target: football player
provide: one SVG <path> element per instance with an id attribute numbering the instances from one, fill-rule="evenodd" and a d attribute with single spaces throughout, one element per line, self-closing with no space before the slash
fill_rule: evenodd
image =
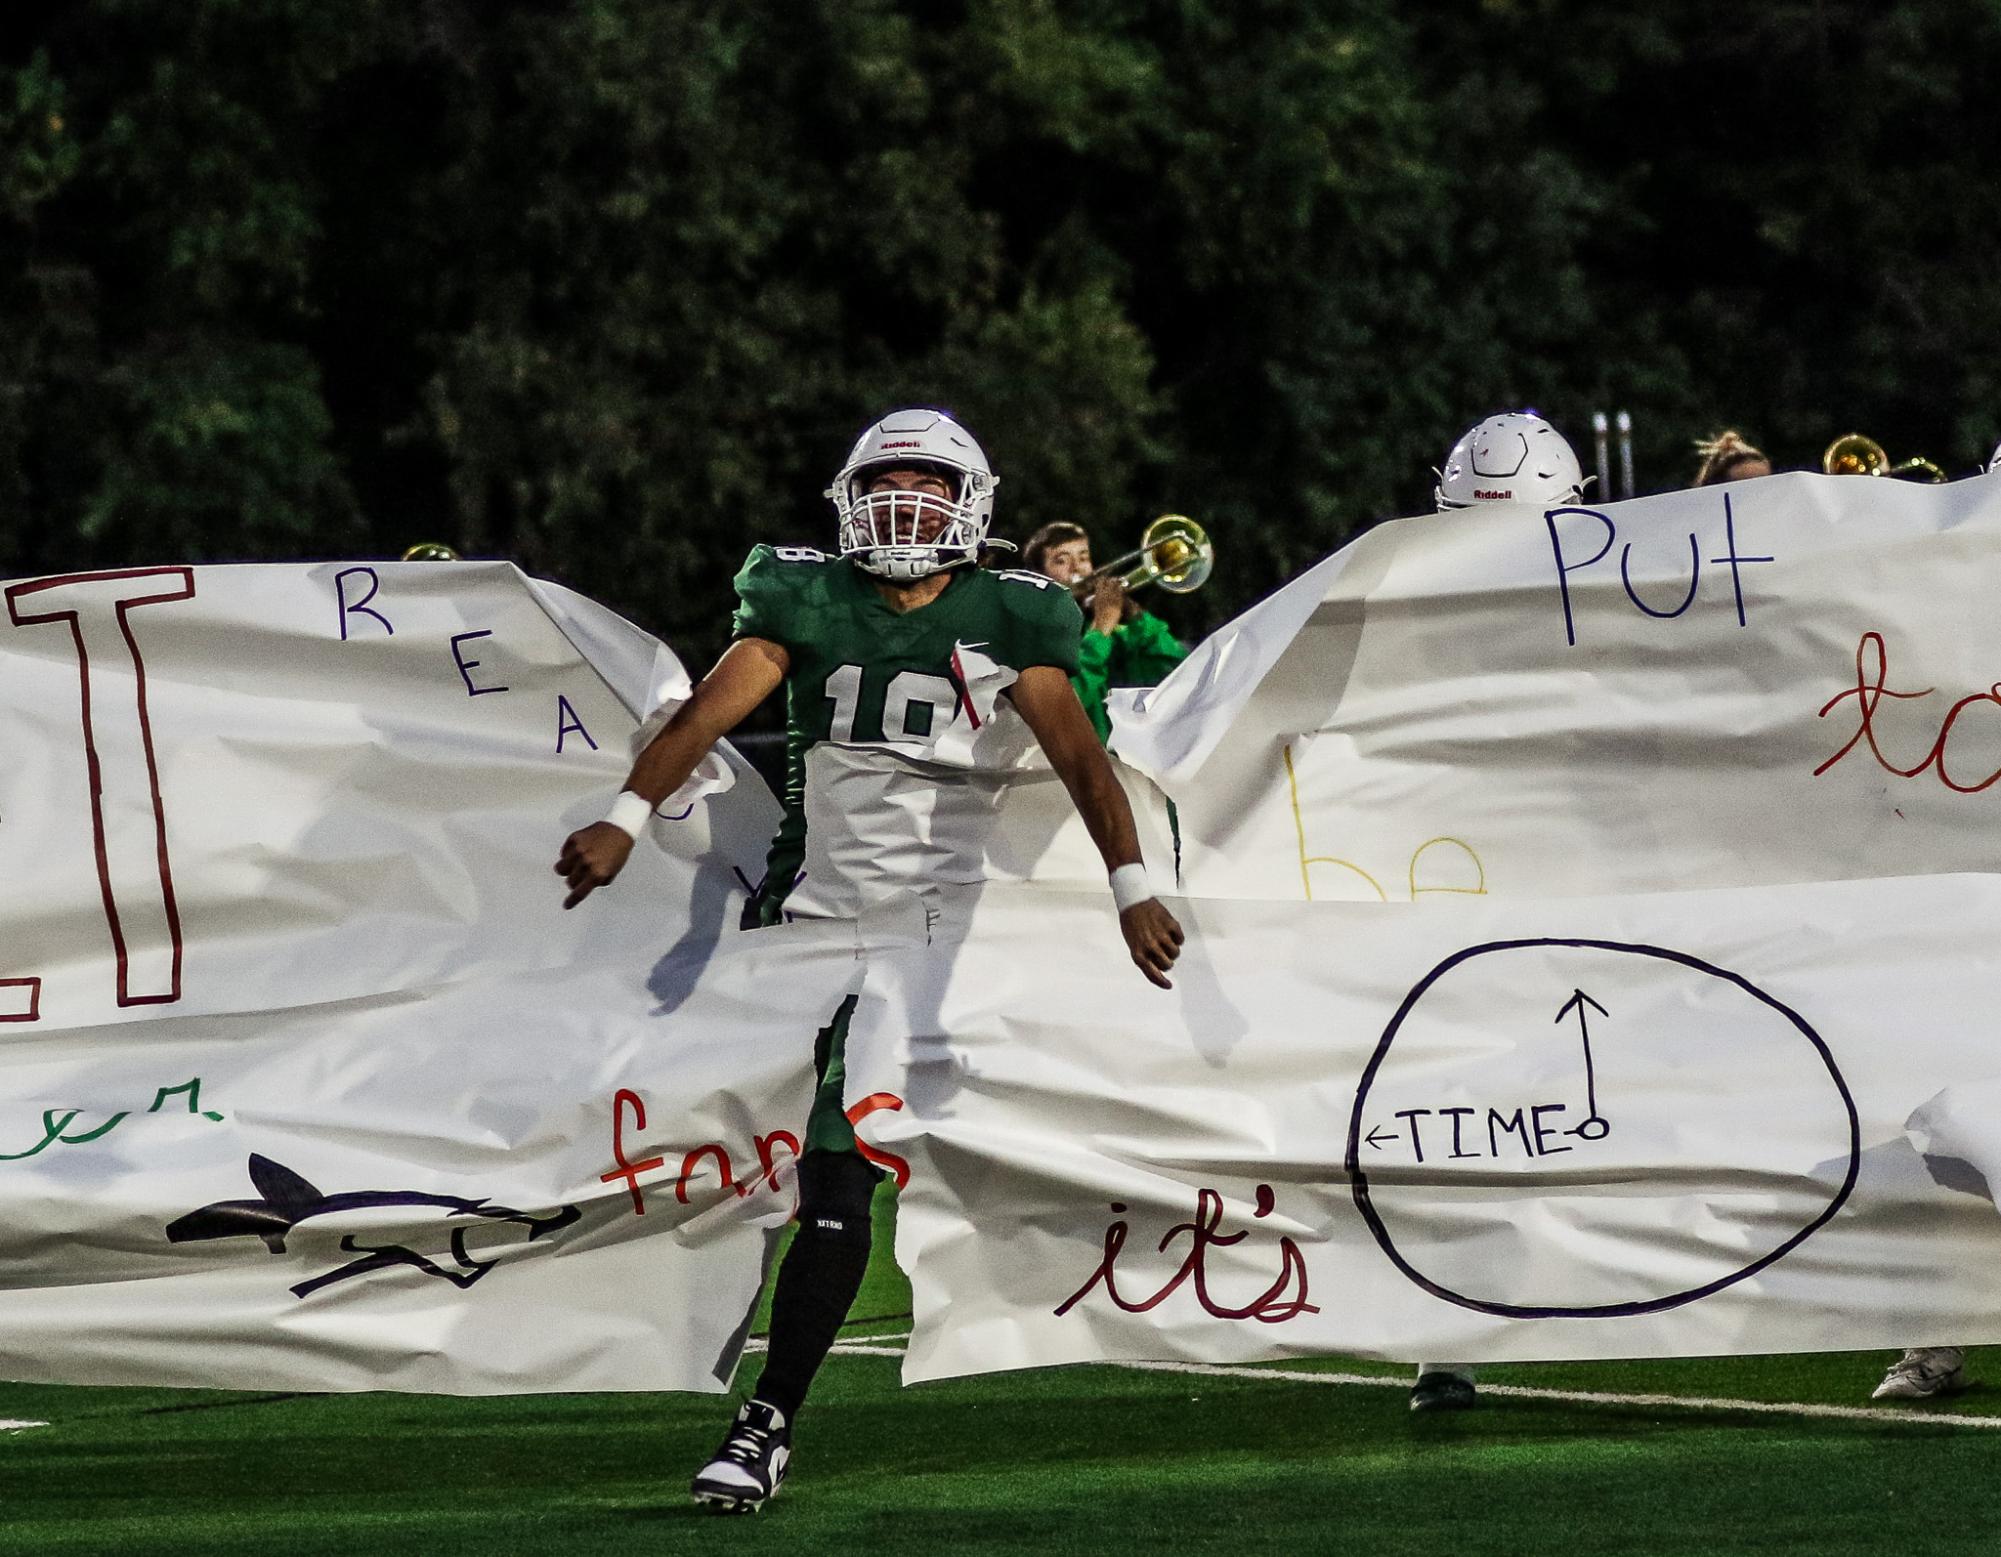
<path id="1" fill-rule="evenodd" d="M 1581 465 L 1567 441 L 1549 422 L 1530 411 L 1492 415 L 1467 431 L 1449 450 L 1434 490 L 1435 507 L 1441 512 L 1506 501 L 1552 506 L 1578 502 L 1584 481 Z M 1408 1405 L 1416 1412 L 1464 1409 L 1476 1403 L 1476 1366 L 1469 1363 L 1421 1362 Z"/>
<path id="2" fill-rule="evenodd" d="M 1546 420 L 1530 411 L 1492 415 L 1468 430 L 1450 449 L 1434 490 L 1435 506 L 1441 512 L 1499 500 L 1556 506 L 1578 502 L 1584 481 L 1581 465 L 1566 439 Z"/>
<path id="3" fill-rule="evenodd" d="M 872 900 L 907 891 L 936 906 L 981 878 L 993 773 L 1032 736 L 1064 783 L 1107 867 L 1122 934 L 1134 964 L 1164 989 L 1183 936 L 1175 918 L 1147 887 L 1133 815 L 1068 678 L 1076 671 L 1082 617 L 1067 590 L 1041 575 L 982 569 L 997 480 L 975 439 L 948 414 L 919 408 L 895 412 L 864 431 L 827 493 L 838 515 L 839 552 L 756 546 L 735 581 L 739 599 L 731 647 L 641 753 L 607 817 L 570 835 L 555 867 L 569 884 L 568 909 L 616 878 L 656 806 L 685 782 L 710 748 L 783 683 L 787 691 L 788 739 L 784 813 L 754 910 L 765 926 L 796 915 L 851 917 Z M 844 1111 L 844 1043 L 855 1000 L 850 996 L 815 1040 L 817 1089 L 797 1170 L 798 1229 L 775 1282 L 767 1365 L 719 1450 L 693 1481 L 694 1497 L 726 1511 L 752 1512 L 776 1492 L 789 1467 L 792 1422 L 857 1293 L 868 1261 L 874 1168 L 861 1157 Z"/>

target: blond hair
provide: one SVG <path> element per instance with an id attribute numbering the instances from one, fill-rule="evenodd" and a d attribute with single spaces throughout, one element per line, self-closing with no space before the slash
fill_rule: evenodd
<path id="1" fill-rule="evenodd" d="M 1751 461 L 1767 461 L 1767 456 L 1734 429 L 1725 429 L 1706 439 L 1697 439 L 1692 448 L 1702 461 L 1691 485 L 1698 487 L 1729 479 L 1731 471 L 1740 464 Z"/>

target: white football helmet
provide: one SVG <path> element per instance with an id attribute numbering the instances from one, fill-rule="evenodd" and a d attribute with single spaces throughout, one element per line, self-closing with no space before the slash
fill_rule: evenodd
<path id="1" fill-rule="evenodd" d="M 839 520 L 839 550 L 862 570 L 892 581 L 909 581 L 977 561 L 991 524 L 997 480 L 979 444 L 952 417 L 938 410 L 914 408 L 895 411 L 864 431 L 825 495 L 834 503 Z M 954 495 L 950 498 L 906 491 L 866 492 L 871 473 L 900 467 L 935 468 L 954 482 Z"/>
<path id="2" fill-rule="evenodd" d="M 1569 444 L 1549 422 L 1531 412 L 1494 414 L 1467 431 L 1450 450 L 1434 493 L 1437 510 L 1444 511 L 1495 501 L 1515 501 L 1537 505 L 1577 503 L 1585 481 L 1580 464 Z"/>

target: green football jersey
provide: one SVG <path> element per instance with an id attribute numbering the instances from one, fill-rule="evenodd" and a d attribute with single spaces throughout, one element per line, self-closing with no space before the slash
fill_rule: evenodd
<path id="1" fill-rule="evenodd" d="M 1077 667 L 1082 615 L 1066 589 L 1038 574 L 961 569 L 935 601 L 898 614 L 854 563 L 810 548 L 757 546 L 734 581 L 740 599 L 732 635 L 774 641 L 787 651 L 788 736 L 782 822 L 770 852 L 757 914 L 764 924 L 776 922 L 807 861 L 809 827 L 838 820 L 844 838 L 898 839 L 920 827 L 908 796 L 913 773 L 929 788 L 951 789 L 958 776 L 951 761 L 941 759 L 940 741 L 955 731 L 962 737 L 982 719 L 968 685 L 982 674 L 1047 665 L 1073 675 Z M 865 858 L 878 877 L 896 869 L 895 850 L 850 842 L 843 859 Z M 839 748 L 841 763 L 808 760 L 820 747 Z M 854 874 L 816 852 L 821 874 Z M 907 858 L 910 870 L 928 869 L 921 849 Z M 861 768 L 882 776 L 880 783 L 854 782 Z M 844 901 L 838 891 L 820 891 L 819 901 Z M 826 815 L 830 808 L 872 815 Z M 950 803 L 931 797 L 925 809 Z"/>

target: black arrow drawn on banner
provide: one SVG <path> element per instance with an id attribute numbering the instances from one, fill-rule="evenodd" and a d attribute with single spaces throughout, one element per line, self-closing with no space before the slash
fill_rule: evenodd
<path id="1" fill-rule="evenodd" d="M 1595 1086 L 1595 1073 L 1585 1006 L 1589 1006 L 1609 1020 L 1609 1011 L 1580 989 L 1574 989 L 1572 997 L 1560 1008 L 1554 1020 L 1560 1024 L 1574 1008 L 1577 1012 L 1587 1083 L 1587 1104 L 1590 1115 L 1567 1133 L 1588 1141 L 1601 1140 L 1609 1134 L 1610 1123 L 1598 1113 Z"/>

